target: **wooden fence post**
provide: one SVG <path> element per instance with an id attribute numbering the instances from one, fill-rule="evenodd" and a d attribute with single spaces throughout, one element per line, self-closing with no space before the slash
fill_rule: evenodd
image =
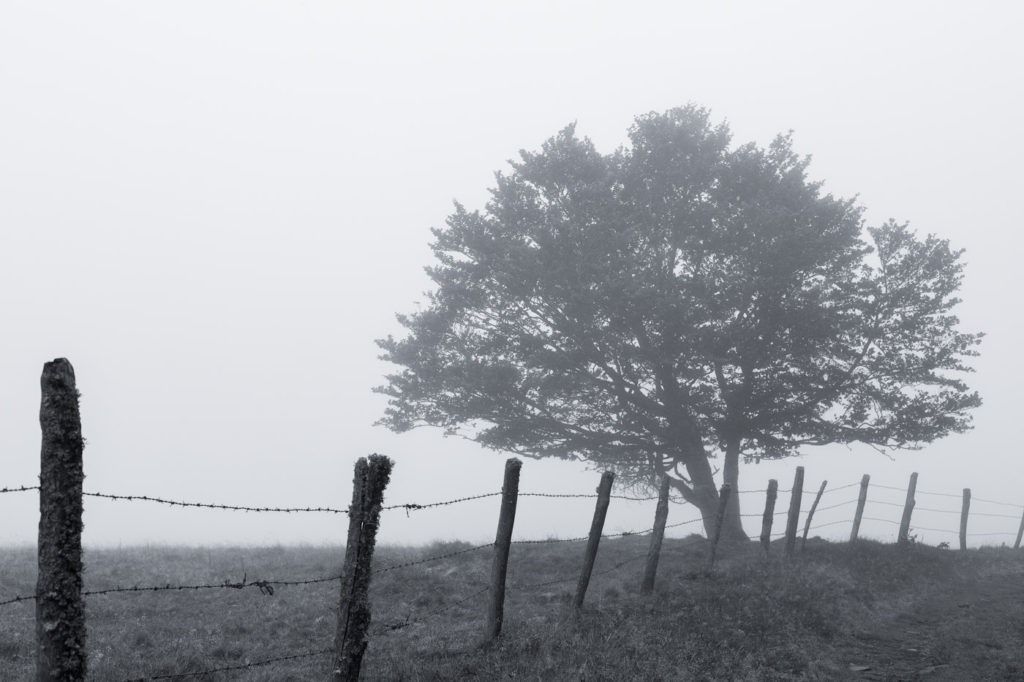
<path id="1" fill-rule="evenodd" d="M 963 496 L 961 518 L 959 535 L 960 547 L 962 551 L 967 549 L 967 527 L 971 498 L 971 488 L 963 488 Z"/>
<path id="2" fill-rule="evenodd" d="M 852 542 L 857 539 L 865 505 L 870 478 L 870 475 L 866 474 L 862 477 L 855 515 L 851 532 L 850 541 Z"/>
<path id="3" fill-rule="evenodd" d="M 773 524 L 776 500 L 777 499 L 778 481 L 775 479 L 769 479 L 766 497 L 765 508 L 762 521 L 762 528 L 760 537 L 760 541 L 767 555 L 770 551 L 771 533 Z"/>
<path id="4" fill-rule="evenodd" d="M 786 556 L 790 556 L 794 552 L 800 511 L 804 476 L 804 468 L 801 466 L 797 466 L 790 501 L 787 522 L 785 541 L 785 552 Z"/>
<path id="5" fill-rule="evenodd" d="M 1019 548 L 1022 540 L 1022 536 L 1024 536 L 1024 513 L 1022 513 L 1022 516 L 1018 531 L 1014 545 L 1015 549 Z"/>
<path id="6" fill-rule="evenodd" d="M 516 510 L 521 463 L 518 458 L 511 458 L 506 461 L 499 518 L 494 547 L 491 578 L 490 601 L 487 618 L 486 636 L 489 642 L 500 636 L 503 620 L 503 610 L 508 560 Z"/>
<path id="7" fill-rule="evenodd" d="M 827 485 L 827 480 L 823 480 L 821 484 L 807 516 L 804 527 L 801 543 L 801 552 L 805 548 L 811 522 L 814 514 Z"/>
<path id="8" fill-rule="evenodd" d="M 386 456 L 374 454 L 366 458 L 360 458 L 354 468 L 352 503 L 349 509 L 349 526 L 340 591 L 340 603 L 335 640 L 335 658 L 332 682 L 355 682 L 359 678 L 361 663 L 368 642 L 367 633 L 371 618 L 368 592 L 371 575 L 371 566 L 384 490 L 388 483 L 393 464 Z"/>
<path id="9" fill-rule="evenodd" d="M 909 531 L 912 512 L 916 504 L 915 495 L 918 476 L 918 472 L 913 472 L 910 477 L 905 504 L 901 521 L 898 538 L 898 544 L 905 544 L 909 542 Z"/>
<path id="10" fill-rule="evenodd" d="M 664 476 L 660 487 L 651 541 L 649 547 L 641 589 L 641 593 L 648 594 L 653 590 L 668 513 L 670 486 L 670 477 Z"/>
<path id="11" fill-rule="evenodd" d="M 705 569 L 705 573 L 711 573 L 715 559 L 717 546 L 719 542 L 723 523 L 731 493 L 731 486 L 724 483 L 720 490 L 720 499 L 716 517 L 713 536 L 711 539 L 711 545 Z"/>
<path id="12" fill-rule="evenodd" d="M 598 495 L 582 568 L 573 604 L 574 609 L 579 610 L 582 606 L 593 568 L 610 500 L 610 494 L 614 476 L 613 472 L 605 471 L 602 475 L 597 491 Z"/>
<path id="13" fill-rule="evenodd" d="M 56 680 L 85 680 L 87 667 L 85 615 L 82 594 L 82 523 L 83 447 L 79 406 L 74 369 L 68 360 L 61 358 L 45 363 L 41 377 L 41 397 L 40 420 L 42 435 L 40 479 L 40 514 L 38 544 L 38 572 L 36 594 L 37 678 L 40 682 Z"/>

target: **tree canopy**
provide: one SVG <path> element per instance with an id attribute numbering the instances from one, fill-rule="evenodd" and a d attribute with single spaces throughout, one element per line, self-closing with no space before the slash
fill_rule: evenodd
<path id="1" fill-rule="evenodd" d="M 432 230 L 435 264 L 426 270 L 436 286 L 421 311 L 397 317 L 408 334 L 379 340 L 384 359 L 400 367 L 378 390 L 390 398 L 382 423 L 398 432 L 426 424 L 469 437 L 488 447 L 538 457 L 574 458 L 612 469 L 629 480 L 651 482 L 663 475 L 709 519 L 718 499 L 711 460 L 721 460 L 724 480 L 736 487 L 740 459 L 783 457 L 806 445 L 861 442 L 881 449 L 912 448 L 968 428 L 981 398 L 962 381 L 982 334 L 962 332 L 954 312 L 963 274 L 962 253 L 936 236 L 919 237 L 905 225 L 892 221 L 868 228 L 855 200 L 835 198 L 806 176 L 809 159 L 793 152 L 790 135 L 779 136 L 765 148 L 752 143 L 732 147 L 727 125 L 713 125 L 706 110 L 692 106 L 639 116 L 629 131 L 629 145 L 603 155 L 571 125 L 500 173 L 484 210 L 470 211 L 457 204 L 445 227 Z M 737 501 L 730 506 L 731 530 L 741 535 Z"/>

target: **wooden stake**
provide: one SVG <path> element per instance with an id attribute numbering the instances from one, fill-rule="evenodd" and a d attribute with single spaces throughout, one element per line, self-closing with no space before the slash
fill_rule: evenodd
<path id="1" fill-rule="evenodd" d="M 778 487 L 778 481 L 775 479 L 769 479 L 766 497 L 765 508 L 762 521 L 762 527 L 760 540 L 766 555 L 770 552 L 771 533 L 773 524 Z"/>
<path id="2" fill-rule="evenodd" d="M 963 551 L 967 549 L 967 527 L 971 498 L 971 492 L 970 488 L 963 488 L 963 496 L 961 518 L 959 535 L 960 545 L 960 549 Z"/>
<path id="3" fill-rule="evenodd" d="M 1024 536 L 1024 513 L 1022 513 L 1022 516 L 1015 542 L 1013 547 L 1016 549 L 1020 547 L 1022 536 Z"/>
<path id="4" fill-rule="evenodd" d="M 38 572 L 36 594 L 37 678 L 40 682 L 86 680 L 86 634 L 84 604 L 82 596 L 82 523 L 83 447 L 79 406 L 74 369 L 68 360 L 61 358 L 45 364 L 42 372 L 40 420 L 42 435 L 40 480 L 40 514 L 38 544 Z"/>
<path id="5" fill-rule="evenodd" d="M 665 528 L 667 520 L 669 503 L 670 481 L 669 476 L 664 476 L 659 491 L 659 496 L 657 504 L 651 541 L 649 546 L 644 575 L 641 587 L 641 593 L 648 594 L 653 591 L 656 574 L 660 556 L 660 551 L 663 541 Z"/>
<path id="6" fill-rule="evenodd" d="M 898 538 L 898 543 L 905 544 L 909 542 L 909 531 L 912 513 L 913 509 L 916 504 L 915 495 L 918 476 L 918 472 L 913 472 L 910 477 L 905 504 L 901 521 Z"/>
<path id="7" fill-rule="evenodd" d="M 862 478 L 858 500 L 850 538 L 851 543 L 857 539 L 865 505 L 870 478 L 870 475 L 864 474 Z"/>
<path id="8" fill-rule="evenodd" d="M 511 458 L 506 461 L 500 511 L 494 548 L 491 577 L 490 601 L 487 618 L 486 637 L 488 641 L 494 641 L 500 634 L 503 621 L 503 610 L 508 562 L 517 502 L 521 463 L 518 458 Z"/>
<path id="9" fill-rule="evenodd" d="M 827 480 L 823 480 L 821 484 L 807 516 L 804 527 L 801 543 L 801 552 L 805 548 L 811 522 L 814 514 L 827 485 Z"/>
<path id="10" fill-rule="evenodd" d="M 800 511 L 804 476 L 804 468 L 799 465 L 796 469 L 788 514 L 785 541 L 785 552 L 786 556 L 790 556 L 794 552 Z"/>
<path id="11" fill-rule="evenodd" d="M 610 501 L 610 493 L 614 478 L 613 472 L 605 471 L 602 475 L 597 491 L 598 495 L 582 568 L 573 605 L 575 610 L 579 610 L 582 606 L 587 588 L 589 583 Z"/>
<path id="12" fill-rule="evenodd" d="M 371 566 L 384 490 L 388 483 L 393 464 L 389 458 L 375 454 L 358 460 L 354 468 L 352 503 L 349 509 L 349 527 L 340 592 L 340 604 L 335 641 L 335 663 L 332 678 L 333 682 L 356 682 L 359 678 L 362 659 L 368 643 L 367 633 L 371 618 L 368 592 L 371 578 Z"/>
<path id="13" fill-rule="evenodd" d="M 731 485 L 725 484 L 720 489 L 720 493 L 719 505 L 716 517 L 713 537 L 711 539 L 710 549 L 705 569 L 705 573 L 710 573 L 712 569 L 716 554 L 717 547 L 720 539 L 722 527 L 727 508 L 728 502 L 731 492 Z"/>

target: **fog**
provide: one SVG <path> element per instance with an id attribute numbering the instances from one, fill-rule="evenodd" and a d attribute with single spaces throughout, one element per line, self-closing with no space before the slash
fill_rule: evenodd
<path id="1" fill-rule="evenodd" d="M 633 116 L 695 102 L 732 127 L 735 142 L 767 143 L 778 133 L 793 130 L 796 151 L 814 156 L 809 173 L 837 196 L 858 196 L 870 225 L 892 217 L 967 250 L 960 316 L 965 330 L 987 332 L 970 384 L 984 396 L 972 432 L 888 457 L 864 447 L 809 448 L 797 459 L 741 467 L 741 488 L 759 490 L 773 476 L 787 489 L 796 464 L 806 467 L 808 487 L 849 485 L 868 472 L 876 482 L 899 487 L 917 470 L 922 490 L 1022 504 L 1018 442 L 1019 387 L 1024 380 L 1019 319 L 1024 98 L 1019 72 L 1024 50 L 1018 35 L 1024 11 L 1012 3 L 595 3 L 248 3 L 3 3 L 0 19 L 0 488 L 36 484 L 39 467 L 39 376 L 44 362 L 62 356 L 73 362 L 81 392 L 87 491 L 253 506 L 347 506 L 355 459 L 377 451 L 396 461 L 387 503 L 428 503 L 498 490 L 507 456 L 425 428 L 398 436 L 375 424 L 386 402 L 371 391 L 393 367 L 378 360 L 374 339 L 402 332 L 393 315 L 414 310 L 428 288 L 430 227 L 442 226 L 454 200 L 481 209 L 497 170 L 572 122 L 605 153 L 624 143 Z M 196 510 L 87 498 L 86 545 L 163 544 L 335 543 L 344 541 L 344 516 Z M 455 538 L 481 542 L 493 537 L 498 500 L 491 498 L 438 509 L 385 513 L 380 542 L 416 543 Z M 517 537 L 579 536 L 588 528 L 592 501 L 527 498 L 520 504 Z M 592 492 L 600 475 L 580 463 L 527 460 L 522 491 Z M 34 543 L 37 520 L 36 493 L 0 494 L 0 544 Z M 607 532 L 647 528 L 654 504 L 613 501 Z M 971 541 L 1013 542 L 1014 519 L 972 517 L 971 533 L 1008 532 Z M 956 529 L 956 516 L 915 517 L 915 525 Z M 863 534 L 891 540 L 896 525 L 865 522 Z M 919 506 L 959 509 L 958 499 L 919 499 Z M 692 507 L 673 507 L 669 524 L 696 516 Z M 956 536 L 918 530 L 924 542 L 954 541 Z M 763 497 L 744 496 L 744 513 L 760 512 Z M 852 516 L 848 506 L 822 516 L 823 522 Z M 849 527 L 838 523 L 821 534 L 843 538 Z M 898 520 L 897 507 L 874 509 Z M 835 492 L 834 503 L 856 494 Z"/>

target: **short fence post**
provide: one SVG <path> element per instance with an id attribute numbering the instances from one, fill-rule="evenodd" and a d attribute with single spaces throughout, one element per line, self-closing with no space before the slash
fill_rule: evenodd
<path id="1" fill-rule="evenodd" d="M 851 532 L 850 541 L 852 542 L 857 539 L 865 505 L 870 478 L 870 475 L 866 474 L 862 477 L 855 515 Z"/>
<path id="2" fill-rule="evenodd" d="M 786 556 L 790 556 L 794 552 L 800 511 L 804 476 L 804 468 L 801 466 L 797 466 L 790 501 L 787 522 L 785 541 L 785 552 Z"/>
<path id="3" fill-rule="evenodd" d="M 807 516 L 804 527 L 801 544 L 801 552 L 805 548 L 811 522 L 814 514 L 827 485 L 827 480 L 823 480 L 821 484 Z"/>
<path id="4" fill-rule="evenodd" d="M 41 398 L 40 421 L 42 436 L 40 480 L 40 516 L 38 542 L 38 573 L 36 593 L 37 677 L 39 681 L 86 679 L 87 660 L 85 645 L 86 635 L 84 605 L 82 595 L 82 528 L 83 442 L 74 369 L 68 360 L 59 358 L 45 364 L 41 377 Z"/>
<path id="5" fill-rule="evenodd" d="M 963 496 L 961 518 L 959 535 L 960 547 L 962 551 L 967 549 L 967 527 L 971 498 L 971 488 L 963 488 Z"/>
<path id="6" fill-rule="evenodd" d="M 487 618 L 486 638 L 490 641 L 496 639 L 500 634 L 502 626 L 506 576 L 517 502 L 520 473 L 522 462 L 516 458 L 511 458 L 506 461 L 499 518 L 494 547 L 491 578 L 490 601 Z"/>
<path id="7" fill-rule="evenodd" d="M 909 531 L 912 512 L 916 503 L 915 496 L 918 473 L 913 471 L 910 478 L 904 509 L 899 530 L 898 543 L 905 544 L 909 542 Z"/>
<path id="8" fill-rule="evenodd" d="M 1022 516 L 1018 531 L 1014 545 L 1015 549 L 1019 548 L 1022 540 L 1022 536 L 1024 536 L 1024 513 L 1022 513 Z"/>
<path id="9" fill-rule="evenodd" d="M 715 559 L 717 546 L 719 542 L 723 523 L 731 493 L 731 486 L 724 483 L 720 490 L 719 505 L 716 516 L 713 536 L 711 539 L 711 545 L 705 569 L 705 573 L 711 573 Z"/>
<path id="10" fill-rule="evenodd" d="M 660 487 L 651 541 L 649 547 L 641 589 L 641 593 L 648 594 L 653 591 L 656 574 L 660 556 L 660 551 L 663 541 L 668 512 L 670 485 L 670 477 L 664 476 Z"/>
<path id="11" fill-rule="evenodd" d="M 770 551 L 771 533 L 773 524 L 776 500 L 777 499 L 778 481 L 775 479 L 770 479 L 768 484 L 765 507 L 762 522 L 762 528 L 760 537 L 760 541 L 767 555 Z"/>
<path id="12" fill-rule="evenodd" d="M 368 643 L 367 633 L 371 618 L 368 592 L 371 575 L 371 566 L 384 490 L 388 483 L 393 464 L 386 456 L 374 454 L 366 458 L 360 458 L 354 468 L 352 503 L 349 509 L 349 526 L 340 591 L 340 604 L 335 641 L 335 661 L 332 680 L 336 682 L 353 682 L 358 680 L 363 656 Z"/>
<path id="13" fill-rule="evenodd" d="M 605 471 L 602 475 L 597 491 L 598 495 L 582 568 L 573 605 L 576 610 L 581 609 L 590 579 L 598 548 L 610 500 L 610 494 L 614 476 L 613 472 Z"/>

